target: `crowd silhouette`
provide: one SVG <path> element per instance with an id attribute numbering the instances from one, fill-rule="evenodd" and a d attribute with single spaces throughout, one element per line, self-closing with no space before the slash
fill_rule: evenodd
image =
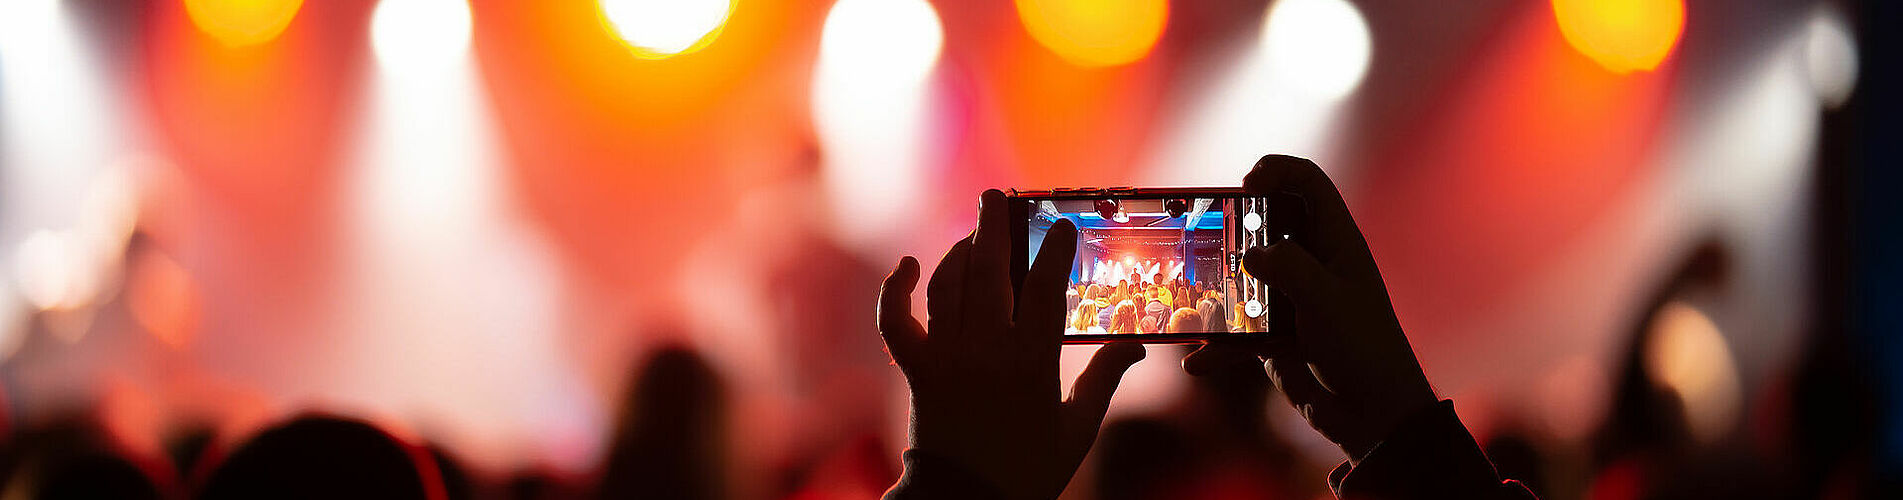
<path id="1" fill-rule="evenodd" d="M 1311 204 L 1316 235 L 1246 252 L 1244 270 L 1286 294 L 1294 308 L 1296 347 L 1230 342 L 1183 347 L 1112 344 L 1099 349 L 1067 394 L 1061 394 L 1057 366 L 1062 334 L 1239 331 L 1262 327 L 1224 304 L 1219 285 L 1133 274 L 1113 284 L 1067 282 L 1076 231 L 1065 221 L 1053 227 L 1022 287 L 1010 285 L 1002 192 L 985 192 L 976 229 L 946 252 L 925 287 L 925 314 L 910 310 L 923 274 L 919 260 L 904 257 L 879 291 L 877 324 L 888 353 L 911 391 L 909 443 L 896 460 L 875 432 L 846 432 L 794 465 L 763 494 L 776 499 L 1096 498 L 1110 500 L 1338 497 L 1360 499 L 1463 498 L 1647 499 L 1656 498 L 1880 498 L 1897 491 L 1872 468 L 1877 415 L 1858 361 L 1839 335 L 1816 334 L 1786 392 L 1783 426 L 1765 431 L 1784 453 L 1776 458 L 1694 439 L 1681 396 L 1661 386 L 1645 351 L 1657 333 L 1650 325 L 1676 297 L 1725 281 L 1730 264 L 1720 237 L 1700 246 L 1638 307 L 1604 424 L 1592 434 L 1593 449 L 1584 456 L 1557 456 L 1533 433 L 1510 425 L 1478 440 L 1428 380 L 1390 306 L 1380 273 L 1343 199 L 1320 168 L 1305 159 L 1274 155 L 1262 158 L 1243 183 L 1253 193 L 1298 193 Z M 642 498 L 709 500 L 736 498 L 731 462 L 730 389 L 721 372 L 690 347 L 670 344 L 651 351 L 632 373 L 600 467 L 585 478 L 528 470 L 500 479 L 470 472 L 450 449 L 399 436 L 368 421 L 342 415 L 304 414 L 273 424 L 225 450 L 204 428 L 186 429 L 168 443 L 164 457 L 140 457 L 88 415 L 13 426 L 0 451 L 0 498 L 248 499 L 253 498 L 481 499 Z M 1159 411 L 1106 423 L 1104 418 L 1126 369 L 1148 357 L 1180 358 L 1191 382 Z M 1330 472 L 1314 468 L 1279 429 L 1289 414 L 1300 417 L 1346 459 Z M 1293 413 L 1267 411 L 1280 398 Z M 814 339 L 833 334 L 815 325 Z"/>

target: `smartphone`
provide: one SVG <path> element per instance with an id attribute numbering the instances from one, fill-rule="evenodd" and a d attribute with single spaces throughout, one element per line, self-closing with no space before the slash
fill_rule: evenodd
<path id="1" fill-rule="evenodd" d="M 1099 344 L 1117 342 L 1172 344 L 1195 343 L 1224 339 L 1269 339 L 1287 337 L 1294 325 L 1280 314 L 1291 310 L 1286 298 L 1242 270 L 1242 254 L 1249 248 L 1303 237 L 1301 226 L 1308 219 L 1305 201 L 1293 194 L 1255 195 L 1238 188 L 1072 188 L 1045 190 L 1013 190 L 1007 192 L 1013 225 L 1012 280 L 1020 288 L 1050 229 L 1057 221 L 1068 219 L 1078 231 L 1065 304 L 1065 344 Z"/>

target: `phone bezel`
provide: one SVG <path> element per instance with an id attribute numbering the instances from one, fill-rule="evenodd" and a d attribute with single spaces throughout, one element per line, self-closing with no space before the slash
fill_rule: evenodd
<path id="1" fill-rule="evenodd" d="M 1021 290 L 1030 265 L 1028 241 L 1030 205 L 1019 201 L 1098 199 L 1245 198 L 1273 198 L 1236 187 L 1115 187 L 1111 188 L 1065 188 L 1045 190 L 1006 190 L 1012 235 L 1011 278 L 1014 290 Z M 1285 326 L 1276 323 L 1278 304 L 1284 301 L 1271 299 L 1268 303 L 1268 332 L 1127 333 L 1121 334 L 1065 334 L 1063 344 L 1088 345 L 1115 343 L 1175 344 L 1192 344 L 1226 340 L 1245 341 L 1274 341 L 1289 336 Z"/>

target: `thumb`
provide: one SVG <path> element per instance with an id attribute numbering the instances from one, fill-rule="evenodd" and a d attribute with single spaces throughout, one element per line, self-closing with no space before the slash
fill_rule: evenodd
<path id="1" fill-rule="evenodd" d="M 1073 385 L 1071 396 L 1064 404 L 1066 430 L 1078 433 L 1073 438 L 1082 441 L 1080 445 L 1087 449 L 1101 425 L 1113 395 L 1128 368 L 1146 357 L 1147 353 L 1143 345 L 1135 343 L 1111 343 L 1098 350 Z"/>
<path id="2" fill-rule="evenodd" d="M 877 312 L 877 328 L 895 362 L 906 363 L 919 344 L 923 342 L 926 332 L 913 315 L 911 309 L 911 296 L 919 279 L 919 263 L 911 255 L 902 258 L 894 270 L 885 280 L 880 291 Z"/>
<path id="3" fill-rule="evenodd" d="M 1323 265 L 1298 244 L 1286 241 L 1265 247 L 1254 247 L 1247 250 L 1243 259 L 1244 270 L 1250 275 L 1285 294 L 1299 306 L 1308 307 L 1321 298 L 1334 283 L 1332 277 Z"/>

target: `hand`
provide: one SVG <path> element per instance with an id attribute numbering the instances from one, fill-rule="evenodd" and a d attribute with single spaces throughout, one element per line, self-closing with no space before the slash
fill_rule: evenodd
<path id="1" fill-rule="evenodd" d="M 992 483 L 1010 498 L 1054 498 L 1061 493 L 1095 439 L 1112 396 L 1125 370 L 1146 355 L 1140 344 L 1111 344 L 1099 350 L 1075 383 L 1069 400 L 1059 398 L 1058 362 L 1065 317 L 1064 295 L 1075 250 L 1076 229 L 1066 220 L 1052 226 L 1020 290 L 1013 290 L 1010 279 L 1011 234 L 1005 195 L 990 189 L 981 198 L 979 224 L 973 235 L 956 243 L 940 262 L 928 286 L 929 330 L 912 316 L 910 295 L 919 280 L 919 263 L 905 256 L 885 282 L 880 297 L 877 325 L 890 353 L 906 378 L 912 393 L 912 447 L 961 464 Z"/>
<path id="2" fill-rule="evenodd" d="M 1343 449 L 1351 463 L 1357 463 L 1405 419 L 1437 400 L 1397 320 L 1378 269 L 1364 239 L 1335 186 L 1314 162 L 1291 156 L 1271 155 L 1262 158 L 1245 178 L 1244 188 L 1253 194 L 1292 193 L 1306 199 L 1311 213 L 1310 234 L 1295 238 L 1309 246 L 1290 241 L 1247 250 L 1242 264 L 1247 272 L 1288 296 L 1295 307 L 1295 341 L 1292 348 L 1269 353 L 1248 345 L 1208 345 L 1183 360 L 1185 369 L 1195 375 L 1260 354 L 1270 378 L 1311 426 Z"/>

